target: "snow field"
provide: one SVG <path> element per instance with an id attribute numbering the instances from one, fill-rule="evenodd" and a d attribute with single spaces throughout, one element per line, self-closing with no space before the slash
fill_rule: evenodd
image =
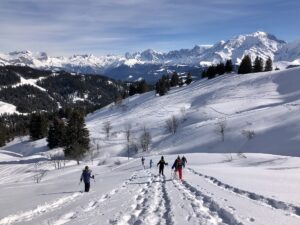
<path id="1" fill-rule="evenodd" d="M 261 181 L 262 177 L 258 175 L 257 180 L 252 180 L 258 188 L 254 190 L 243 190 L 230 175 L 226 177 L 226 171 L 230 171 L 232 167 L 236 167 L 236 176 L 243 177 L 247 176 L 243 167 L 247 166 L 250 171 L 255 163 L 261 162 L 260 154 L 246 154 L 247 158 L 234 157 L 231 163 L 224 154 L 186 154 L 188 161 L 188 167 L 183 170 L 184 181 L 176 180 L 168 165 L 165 169 L 165 178 L 157 175 L 158 171 L 156 167 L 149 169 L 148 164 L 150 157 L 146 157 L 146 170 L 142 166 L 140 160 L 136 159 L 126 160 L 120 165 L 91 166 L 97 180 L 91 182 L 91 193 L 81 193 L 81 188 L 76 183 L 79 179 L 82 166 L 75 166 L 71 165 L 61 170 L 50 170 L 44 180 L 39 184 L 30 183 L 26 181 L 21 181 L 17 183 L 13 180 L 0 184 L 4 191 L 9 186 L 19 199 L 26 199 L 25 195 L 30 195 L 31 206 L 14 201 L 4 199 L 6 205 L 11 201 L 11 208 L 10 213 L 1 212 L 0 225 L 17 224 L 59 225 L 66 224 L 96 224 L 121 225 L 144 224 L 154 225 L 163 224 L 167 225 L 204 224 L 212 225 L 273 224 L 278 225 L 285 224 L 294 225 L 299 224 L 300 219 L 299 212 L 299 204 L 294 204 L 284 199 L 284 194 L 278 193 L 276 198 L 271 198 L 263 194 L 264 187 Z M 276 170 L 270 170 L 269 174 L 265 174 L 263 179 L 276 184 Z M 285 162 L 279 166 L 287 167 L 299 162 L 299 158 L 287 157 Z M 297 174 L 298 188 L 300 179 L 298 169 L 294 169 L 280 171 L 287 175 L 292 172 Z M 165 159 L 170 165 L 177 155 L 165 155 Z M 278 156 L 264 155 L 264 159 L 271 161 Z M 48 197 L 43 200 L 41 196 L 34 198 L 40 191 Z M 154 161 L 154 166 L 158 161 L 160 156 L 150 156 Z M 278 162 L 272 165 L 268 164 L 268 168 L 278 168 Z M 262 172 L 267 169 L 259 165 L 258 172 Z M 295 196 L 294 192 L 290 193 L 291 197 Z M 26 187 L 33 190 L 27 192 Z M 1 210 L 4 206 L 1 200 Z M 250 161 L 253 165 L 249 166 Z"/>

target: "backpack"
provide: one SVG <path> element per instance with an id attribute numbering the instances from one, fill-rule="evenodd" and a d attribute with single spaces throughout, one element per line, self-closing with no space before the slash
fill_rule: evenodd
<path id="1" fill-rule="evenodd" d="M 178 168 L 182 167 L 182 160 L 181 159 L 177 159 L 176 167 Z"/>

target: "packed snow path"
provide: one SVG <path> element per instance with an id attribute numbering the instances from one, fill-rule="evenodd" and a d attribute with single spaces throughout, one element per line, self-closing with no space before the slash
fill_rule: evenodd
<path id="1" fill-rule="evenodd" d="M 53 225 L 72 224 L 76 225 L 83 224 L 134 225 L 143 224 L 152 225 L 180 225 L 189 224 L 226 225 L 258 224 L 262 225 L 271 224 L 300 224 L 299 206 L 295 204 L 246 190 L 224 182 L 218 178 L 205 174 L 202 168 L 197 165 L 193 164 L 184 169 L 184 181 L 180 181 L 172 175 L 169 165 L 165 169 L 165 176 L 157 176 L 157 167 L 144 169 L 141 165 L 140 160 L 133 159 L 118 166 L 92 166 L 93 172 L 96 176 L 96 181 L 91 183 L 91 193 L 81 193 L 82 185 L 78 186 L 81 167 L 73 166 L 60 170 L 52 170 L 41 184 L 34 184 L 26 179 L 16 183 L 2 183 L 0 189 L 13 194 L 10 197 L 11 203 L 4 198 L 4 204 L 1 200 L 0 225 L 19 224 Z M 170 163 L 176 156 L 166 156 L 166 160 Z M 156 163 L 159 157 L 152 157 Z M 24 199 L 18 204 L 18 199 Z M 24 165 L 25 169 L 31 165 Z M 21 169 L 16 166 L 17 172 Z"/>

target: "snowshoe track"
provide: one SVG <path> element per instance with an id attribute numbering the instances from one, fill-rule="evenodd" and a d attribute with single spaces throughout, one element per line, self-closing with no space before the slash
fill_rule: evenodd
<path id="1" fill-rule="evenodd" d="M 225 190 L 239 195 L 258 202 L 262 204 L 263 205 L 273 208 L 282 210 L 287 211 L 291 214 L 293 214 L 297 216 L 300 216 L 300 207 L 281 201 L 276 200 L 268 197 L 251 192 L 240 189 L 224 183 L 214 177 L 205 175 L 198 172 L 190 168 L 186 169 L 191 173 L 192 173 L 201 177 L 202 177 L 209 182 Z"/>
<path id="2" fill-rule="evenodd" d="M 66 224 L 74 219 L 83 219 L 89 216 L 107 201 L 123 190 L 127 188 L 128 184 L 136 179 L 137 179 L 137 174 L 133 172 L 133 175 L 128 179 L 118 188 L 112 190 L 108 193 L 102 195 L 100 199 L 90 201 L 87 206 L 81 206 L 76 208 L 75 212 L 71 211 L 65 214 L 60 216 L 61 217 L 54 219 L 56 218 L 48 219 L 45 223 L 45 224 L 58 225 Z M 100 212 L 96 212 L 97 215 Z"/>
<path id="3" fill-rule="evenodd" d="M 173 181 L 175 186 L 183 195 L 187 199 L 191 202 L 191 205 L 194 212 L 194 216 L 199 219 L 199 224 L 217 224 L 240 225 L 244 224 L 240 222 L 230 212 L 225 209 L 221 207 L 210 197 L 202 193 L 202 192 L 185 181 L 180 182 L 178 181 Z"/>
<path id="4" fill-rule="evenodd" d="M 139 192 L 134 198 L 134 202 L 131 206 L 131 210 L 125 213 L 120 211 L 116 218 L 110 220 L 109 223 L 113 225 L 139 225 L 143 224 L 152 225 L 172 225 L 174 224 L 171 206 L 170 199 L 167 193 L 166 188 L 165 179 L 157 176 L 153 176 L 150 172 L 146 172 L 152 177 L 147 183 L 143 185 Z"/>
<path id="5" fill-rule="evenodd" d="M 62 197 L 52 202 L 42 205 L 38 206 L 34 209 L 12 215 L 10 215 L 1 219 L 0 222 L 1 225 L 7 225 L 16 223 L 20 222 L 29 221 L 33 219 L 46 213 L 51 212 L 59 208 L 63 205 L 67 204 L 74 201 L 75 200 L 79 197 L 83 195 L 81 192 L 79 192 L 68 196 Z"/>

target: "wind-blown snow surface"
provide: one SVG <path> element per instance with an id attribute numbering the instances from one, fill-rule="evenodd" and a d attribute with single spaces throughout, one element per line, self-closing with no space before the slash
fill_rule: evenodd
<path id="1" fill-rule="evenodd" d="M 25 138 L 11 142 L 0 151 L 0 225 L 16 224 L 29 225 L 94 224 L 125 225 L 129 224 L 166 225 L 208 224 L 229 225 L 255 224 L 260 225 L 300 225 L 300 159 L 298 147 L 300 143 L 299 129 L 300 67 L 287 70 L 264 73 L 241 75 L 232 74 L 209 80 L 197 81 L 188 86 L 172 89 L 166 96 L 158 97 L 151 92 L 124 100 L 121 106 L 109 106 L 86 117 L 86 123 L 89 128 L 93 145 L 100 144 L 100 155 L 92 164 L 87 161 L 78 166 L 73 162 L 67 162 L 65 167 L 59 170 L 55 170 L 52 162 L 48 161 L 45 139 L 30 144 Z M 120 155 L 126 155 L 126 142 L 124 131 L 127 124 L 132 126 L 132 140 L 137 142 L 145 125 L 151 133 L 153 141 L 149 152 L 145 153 L 146 161 L 146 169 L 142 167 L 139 157 L 128 160 Z M 184 181 L 177 180 L 171 172 L 170 167 L 178 154 L 187 156 L 188 163 L 184 171 Z M 91 193 L 83 193 L 79 178 L 84 165 L 90 166 L 96 178 L 91 184 Z M 177 132 L 172 135 L 165 131 L 165 120 L 176 115 L 180 122 Z M 164 177 L 158 177 L 156 165 L 162 153 L 169 164 L 166 168 Z M 226 121 L 224 142 L 216 131 L 219 121 Z M 103 122 L 111 121 L 113 129 L 110 137 L 106 138 L 103 129 Z M 41 183 L 35 185 L 33 176 L 45 173 Z M 245 130 L 253 134 L 252 138 L 246 139 Z M 149 159 L 154 160 L 154 168 L 149 169 Z M 31 148 L 30 153 L 26 154 L 25 148 Z"/>

